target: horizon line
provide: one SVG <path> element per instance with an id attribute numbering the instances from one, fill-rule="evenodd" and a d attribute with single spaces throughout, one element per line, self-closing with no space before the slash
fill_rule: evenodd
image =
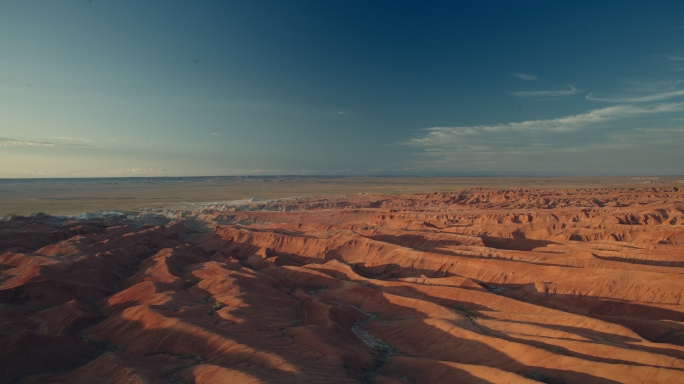
<path id="1" fill-rule="evenodd" d="M 363 174 L 309 174 L 275 174 L 253 175 L 184 175 L 172 176 L 156 175 L 142 176 L 138 175 L 126 176 L 95 176 L 73 177 L 0 177 L 0 180 L 73 180 L 100 179 L 158 179 L 205 178 L 316 178 L 529 178 L 533 179 L 540 178 L 585 178 L 608 177 L 655 178 L 663 177 L 668 178 L 684 177 L 684 173 L 678 174 L 649 174 L 645 173 L 623 174 L 525 174 L 505 174 L 500 174 L 379 174 L 375 175 Z"/>

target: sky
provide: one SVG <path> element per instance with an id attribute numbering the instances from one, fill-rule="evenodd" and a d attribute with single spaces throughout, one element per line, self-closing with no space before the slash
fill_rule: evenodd
<path id="1" fill-rule="evenodd" d="M 684 2 L 679 1 L 314 1 L 0 0 L 0 178 L 246 175 L 462 175 L 501 176 L 684 175 Z"/>

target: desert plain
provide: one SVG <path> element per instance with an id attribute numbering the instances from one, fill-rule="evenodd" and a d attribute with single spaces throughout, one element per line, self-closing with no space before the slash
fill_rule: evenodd
<path id="1" fill-rule="evenodd" d="M 658 383 L 684 383 L 684 186 L 680 178 L 546 179 L 352 179 L 348 178 L 314 179 L 283 178 L 176 182 L 51 184 L 8 182 L 0 185 L 0 254 L 0 383 Z M 87 211 L 108 211 L 83 216 Z"/>

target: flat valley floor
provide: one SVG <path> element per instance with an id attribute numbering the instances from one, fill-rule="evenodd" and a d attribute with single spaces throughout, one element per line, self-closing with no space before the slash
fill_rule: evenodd
<path id="1" fill-rule="evenodd" d="M 467 188 L 509 189 L 514 188 L 545 188 L 566 189 L 589 188 L 632 188 L 684 186 L 684 177 L 615 177 L 529 178 L 461 177 L 326 177 L 275 176 L 271 177 L 189 177 L 52 179 L 0 179 L 0 217 L 10 214 L 27 215 L 40 212 L 55 215 L 71 215 L 97 211 L 131 211 L 142 208 L 157 209 L 193 209 L 192 204 L 232 201 L 254 198 L 264 200 L 290 198 L 335 196 L 360 193 L 399 194 L 451 191 Z"/>

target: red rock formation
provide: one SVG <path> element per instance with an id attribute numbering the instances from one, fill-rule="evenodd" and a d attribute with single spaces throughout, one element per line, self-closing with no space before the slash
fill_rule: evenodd
<path id="1" fill-rule="evenodd" d="M 177 212 L 178 221 L 164 226 L 138 226 L 143 218 L 75 222 L 47 216 L 15 217 L 0 224 L 0 382 L 45 383 L 195 382 L 199 383 L 320 382 L 415 382 L 514 383 L 539 381 L 553 383 L 684 383 L 684 192 L 676 188 L 638 190 L 473 190 L 398 196 L 364 195 L 264 203 L 257 210 Z"/>

